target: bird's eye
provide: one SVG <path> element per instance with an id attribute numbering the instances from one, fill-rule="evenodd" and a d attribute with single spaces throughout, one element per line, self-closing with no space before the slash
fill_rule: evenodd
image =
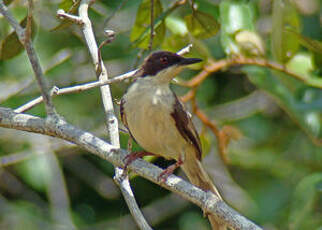
<path id="1" fill-rule="evenodd" d="M 166 57 L 161 57 L 160 60 L 161 63 L 165 65 L 168 64 L 168 58 Z"/>

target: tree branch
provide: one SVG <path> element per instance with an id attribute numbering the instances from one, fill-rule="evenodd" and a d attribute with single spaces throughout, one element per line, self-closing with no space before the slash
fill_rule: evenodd
<path id="1" fill-rule="evenodd" d="M 124 167 L 124 159 L 128 153 L 128 152 L 112 145 L 89 133 L 81 130 L 73 126 L 62 120 L 56 120 L 51 123 L 46 122 L 45 120 L 34 116 L 23 114 L 18 114 L 11 110 L 11 109 L 0 107 L 0 127 L 10 128 L 14 129 L 43 134 L 56 137 L 76 144 L 86 150 L 110 162 L 117 167 Z M 237 230 L 258 230 L 262 229 L 250 221 L 228 206 L 226 203 L 210 192 L 206 192 L 196 187 L 174 175 L 169 176 L 165 183 L 161 183 L 158 179 L 158 177 L 162 171 L 160 168 L 143 160 L 139 159 L 128 165 L 129 169 L 141 176 L 169 190 L 178 194 L 201 207 L 206 211 L 215 215 L 216 217 L 229 226 Z"/>
<path id="2" fill-rule="evenodd" d="M 12 15 L 5 5 L 4 6 L 3 0 L 0 0 L 0 12 L 7 20 L 15 30 L 20 42 L 24 45 L 33 70 L 39 87 L 43 98 L 45 103 L 46 111 L 48 116 L 56 115 L 56 112 L 50 96 L 49 91 L 48 85 L 46 80 L 44 77 L 42 69 L 40 65 L 38 57 L 33 46 L 30 32 L 31 28 L 31 19 L 32 1 L 30 0 L 28 2 L 28 16 L 27 25 L 26 29 L 22 28 Z"/>

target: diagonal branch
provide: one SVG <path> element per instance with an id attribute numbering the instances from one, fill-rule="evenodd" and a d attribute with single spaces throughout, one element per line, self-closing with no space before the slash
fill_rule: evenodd
<path id="1" fill-rule="evenodd" d="M 20 42 L 24 45 L 25 48 L 34 73 L 43 98 L 45 103 L 46 111 L 48 116 L 56 115 L 56 112 L 50 96 L 48 85 L 43 73 L 38 57 L 33 46 L 30 32 L 31 28 L 31 19 L 32 1 L 30 0 L 28 2 L 29 7 L 28 12 L 28 16 L 27 25 L 26 29 L 22 28 L 4 4 L 2 0 L 0 0 L 0 12 L 7 20 L 15 30 Z"/>
<path id="2" fill-rule="evenodd" d="M 0 107 L 0 127 L 8 128 L 43 134 L 55 137 L 74 143 L 93 154 L 94 154 L 108 161 L 117 167 L 124 167 L 124 159 L 129 152 L 118 148 L 89 133 L 79 129 L 62 120 L 56 120 L 51 123 L 46 122 L 45 120 L 34 116 L 23 114 L 18 114 L 7 108 Z M 196 187 L 174 175 L 170 175 L 164 184 L 158 180 L 158 177 L 162 171 L 160 168 L 143 160 L 138 159 L 129 165 L 129 169 L 141 176 L 183 197 L 201 207 L 207 212 L 214 214 L 216 217 L 229 226 L 237 230 L 258 230 L 262 229 L 250 221 L 228 206 L 223 200 L 219 200 L 217 196 L 210 192 L 206 192 Z"/>
<path id="3" fill-rule="evenodd" d="M 151 51 L 153 46 L 153 42 L 154 34 L 155 33 L 154 30 L 154 0 L 150 0 L 150 42 L 149 40 L 148 50 Z"/>

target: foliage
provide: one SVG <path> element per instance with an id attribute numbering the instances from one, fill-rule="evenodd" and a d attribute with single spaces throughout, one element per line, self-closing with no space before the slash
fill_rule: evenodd
<path id="1" fill-rule="evenodd" d="M 178 77 L 181 82 L 192 80 L 200 71 L 209 71 L 209 66 L 221 60 L 230 60 L 238 57 L 270 60 L 286 69 L 283 73 L 267 65 L 236 65 L 214 71 L 197 87 L 196 100 L 198 106 L 224 133 L 228 144 L 226 155 L 221 157 L 228 160 L 224 164 L 219 158 L 218 147 L 221 143 L 203 123 L 195 119 L 207 157 L 217 158 L 216 163 L 207 166 L 210 171 L 221 169 L 214 174 L 227 201 L 256 223 L 269 229 L 318 229 L 322 224 L 321 199 L 322 177 L 322 57 L 321 53 L 322 27 L 319 13 L 321 4 L 318 0 L 302 1 L 283 0 L 265 1 L 206 0 L 184 1 L 154 0 L 154 25 L 153 50 L 164 49 L 176 52 L 190 43 L 194 46 L 187 56 L 204 59 L 202 63 L 186 71 Z M 120 220 L 129 220 L 128 209 L 121 196 L 111 181 L 113 166 L 66 143 L 43 137 L 0 128 L 0 229 L 60 229 L 59 224 L 71 222 L 80 229 L 122 229 Z M 81 1 L 63 0 L 58 1 L 36 1 L 33 30 L 35 47 L 50 84 L 62 87 L 92 81 L 96 79 L 87 49 L 81 36 L 79 27 L 56 17 L 57 8 L 61 8 L 75 15 Z M 110 76 L 116 76 L 136 68 L 146 55 L 150 40 L 151 4 L 150 0 L 112 1 L 101 0 L 94 3 L 89 12 L 98 41 L 104 41 L 103 27 L 116 31 L 116 40 L 102 48 L 102 56 Z M 4 18 L 0 16 L 0 81 L 0 106 L 15 108 L 40 95 L 35 83 L 23 85 L 26 80 L 33 77 L 29 62 L 21 44 Z M 133 177 L 131 184 L 141 207 L 147 207 L 157 213 L 152 221 L 157 229 L 209 229 L 201 211 L 191 204 L 176 204 L 176 209 L 169 204 L 160 209 L 155 204 L 169 195 L 165 190 L 138 177 Z M 54 102 L 57 109 L 68 121 L 81 128 L 93 132 L 105 139 L 104 118 L 98 88 L 83 92 L 55 97 Z M 5 3 L 18 21 L 24 21 L 28 11 L 21 1 L 6 0 Z M 126 82 L 111 85 L 113 96 L 117 102 L 128 86 Z M 43 104 L 27 112 L 41 117 L 45 114 Z M 172 85 L 178 95 L 185 95 L 190 88 Z M 126 148 L 128 135 L 121 133 L 121 147 Z M 169 162 L 153 158 L 156 164 L 165 167 Z M 124 229 L 135 229 L 135 225 L 128 224 Z M 63 216 L 58 215 L 61 210 L 67 211 Z M 68 197 L 64 204 L 61 197 Z M 135 144 L 133 150 L 141 148 Z M 234 197 L 238 190 L 240 196 Z"/>

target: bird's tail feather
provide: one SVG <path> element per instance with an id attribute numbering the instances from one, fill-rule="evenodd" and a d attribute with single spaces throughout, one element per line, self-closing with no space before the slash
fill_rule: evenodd
<path id="1" fill-rule="evenodd" d="M 186 175 L 189 179 L 191 183 L 205 191 L 211 191 L 221 199 L 222 199 L 221 195 L 220 194 L 215 186 L 209 176 L 204 169 L 201 162 L 197 159 L 195 158 L 193 154 L 186 154 L 183 164 L 181 166 Z M 208 215 L 208 218 L 210 222 L 213 229 L 216 230 L 221 230 L 226 229 L 225 225 L 219 223 L 217 219 L 212 215 Z"/>

